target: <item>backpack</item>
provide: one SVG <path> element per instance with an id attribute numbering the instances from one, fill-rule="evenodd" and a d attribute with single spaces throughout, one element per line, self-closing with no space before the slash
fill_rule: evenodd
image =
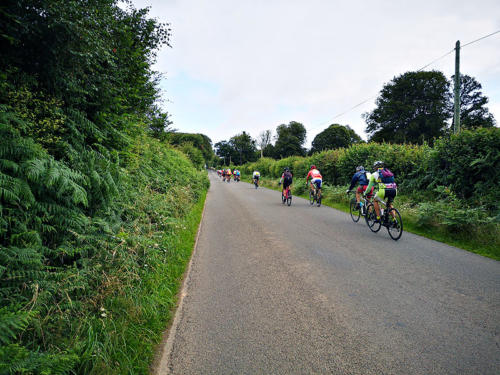
<path id="1" fill-rule="evenodd" d="M 389 169 L 385 168 L 383 168 L 380 172 L 380 178 L 382 183 L 386 184 L 395 182 L 394 175 Z"/>
<path id="2" fill-rule="evenodd" d="M 359 184 L 362 186 L 365 186 L 369 184 L 369 179 L 366 171 L 364 171 L 360 173 L 358 177 Z"/>

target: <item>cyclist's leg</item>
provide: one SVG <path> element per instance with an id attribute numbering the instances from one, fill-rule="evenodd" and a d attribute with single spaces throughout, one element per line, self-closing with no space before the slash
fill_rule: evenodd
<path id="1" fill-rule="evenodd" d="M 321 198 L 322 186 L 322 180 L 318 179 L 316 182 L 316 186 L 318 190 L 318 198 Z"/>
<path id="2" fill-rule="evenodd" d="M 360 191 L 362 187 L 360 186 L 356 189 L 355 198 L 356 196 L 356 201 L 359 207 L 360 199 Z"/>
<path id="3" fill-rule="evenodd" d="M 387 209 L 393 208 L 393 202 L 397 194 L 397 190 L 395 189 L 386 189 L 387 205 Z M 394 211 L 391 211 L 391 215 L 394 219 L 396 215 Z"/>
<path id="4" fill-rule="evenodd" d="M 380 203 L 378 202 L 383 201 L 383 200 L 385 196 L 385 189 L 379 189 L 377 193 L 376 193 L 373 201 L 377 217 L 377 219 L 380 219 L 381 213 L 380 207 Z"/>
<path id="5" fill-rule="evenodd" d="M 283 182 L 283 195 L 286 197 L 288 197 L 289 192 L 288 194 L 290 184 L 288 182 L 284 181 Z"/>

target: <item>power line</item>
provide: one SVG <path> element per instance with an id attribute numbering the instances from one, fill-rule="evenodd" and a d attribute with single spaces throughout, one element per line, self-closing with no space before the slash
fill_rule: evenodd
<path id="1" fill-rule="evenodd" d="M 335 119 L 342 116 L 347 113 L 373 99 L 377 97 L 378 93 L 377 95 L 371 96 L 370 98 L 366 99 L 352 107 L 336 115 L 326 122 L 324 122 L 310 129 L 310 130 L 314 130 L 319 127 L 323 126 L 329 123 Z M 455 51 L 455 47 L 453 49 L 447 52 L 443 55 L 433 60 L 429 63 L 425 65 L 421 68 L 417 70 L 417 72 L 421 71 L 426 68 L 440 60 L 451 54 Z M 463 45 L 460 47 L 462 48 L 494 35 L 500 32 L 500 30 L 494 32 L 479 38 Z"/>
<path id="2" fill-rule="evenodd" d="M 455 49 L 453 49 L 448 52 L 427 64 L 421 68 L 416 71 L 419 72 L 431 65 L 440 60 L 449 55 L 455 51 Z"/>
<path id="3" fill-rule="evenodd" d="M 492 33 L 479 38 L 475 40 L 465 44 L 460 47 L 463 48 L 465 48 L 464 47 L 479 41 L 483 39 L 487 38 L 498 33 L 500 33 L 500 30 L 499 30 Z"/>

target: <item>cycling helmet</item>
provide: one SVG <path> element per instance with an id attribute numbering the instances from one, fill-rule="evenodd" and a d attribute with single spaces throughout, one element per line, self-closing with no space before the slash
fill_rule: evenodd
<path id="1" fill-rule="evenodd" d="M 284 172 L 289 172 L 290 171 L 288 167 L 285 167 L 284 170 Z"/>
<path id="2" fill-rule="evenodd" d="M 356 172 L 363 171 L 365 170 L 363 166 L 360 166 L 356 167 Z"/>
<path id="3" fill-rule="evenodd" d="M 382 168 L 384 165 L 383 161 L 375 161 L 373 165 L 373 167 L 377 169 L 378 168 Z"/>
<path id="4" fill-rule="evenodd" d="M 311 165 L 310 169 L 316 169 L 316 166 L 315 165 Z"/>

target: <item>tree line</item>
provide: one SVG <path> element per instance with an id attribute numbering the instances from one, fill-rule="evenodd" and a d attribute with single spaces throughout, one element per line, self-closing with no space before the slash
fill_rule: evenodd
<path id="1" fill-rule="evenodd" d="M 396 77 L 384 86 L 376 100 L 376 109 L 362 115 L 367 125 L 365 131 L 369 137 L 369 141 L 402 144 L 406 143 L 417 144 L 427 143 L 432 145 L 435 139 L 444 136 L 448 136 L 453 128 L 453 98 L 451 81 L 440 71 L 419 71 L 417 72 L 407 72 Z M 271 129 L 261 132 L 255 140 L 245 131 L 230 138 L 214 144 L 218 165 L 241 164 L 254 161 L 261 157 L 268 157 L 279 159 L 291 156 L 304 156 L 327 150 L 349 147 L 351 145 L 364 142 L 360 136 L 348 125 L 332 124 L 314 137 L 310 150 L 304 147 L 307 131 L 302 123 L 292 121 L 287 124 L 279 124 L 273 133 Z M 494 117 L 487 108 L 488 99 L 482 92 L 482 85 L 474 78 L 467 75 L 460 75 L 460 112 L 461 128 L 468 129 L 488 128 L 497 125 Z"/>

